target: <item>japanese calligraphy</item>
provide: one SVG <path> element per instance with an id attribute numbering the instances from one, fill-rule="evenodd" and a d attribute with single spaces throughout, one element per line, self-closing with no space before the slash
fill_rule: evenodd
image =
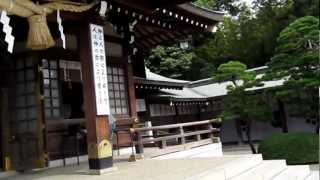
<path id="1" fill-rule="evenodd" d="M 92 24 L 90 24 L 91 49 L 93 66 L 94 79 L 95 89 L 96 105 L 96 109 L 97 115 L 110 115 L 109 98 L 108 94 L 107 73 L 106 60 L 105 49 L 104 34 L 103 27 L 98 25 Z"/>

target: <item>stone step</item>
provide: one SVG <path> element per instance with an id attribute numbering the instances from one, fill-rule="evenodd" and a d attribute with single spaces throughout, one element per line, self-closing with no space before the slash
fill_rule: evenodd
<path id="1" fill-rule="evenodd" d="M 276 176 L 286 169 L 287 168 L 285 160 L 266 160 L 262 162 L 262 163 L 255 167 L 247 171 L 245 171 L 241 174 L 237 176 L 230 178 L 230 180 L 269 180 Z"/>
<path id="2" fill-rule="evenodd" d="M 180 159 L 176 159 L 156 160 L 154 159 L 139 161 L 135 163 L 135 166 L 130 166 L 130 170 L 124 167 L 119 167 L 122 171 L 123 174 L 130 174 L 130 178 L 135 179 L 132 177 L 139 177 L 139 179 L 143 179 L 142 177 L 149 177 L 148 180 L 184 180 L 188 179 L 193 180 L 197 180 L 202 179 L 195 176 L 204 172 L 213 172 L 215 180 L 225 180 L 223 171 L 218 171 L 217 169 L 222 166 L 226 164 L 232 164 L 240 161 L 240 159 L 244 160 L 248 160 L 248 157 L 244 158 L 240 157 L 219 157 L 215 158 L 210 158 Z M 133 171 L 135 173 L 129 173 Z"/>
<path id="3" fill-rule="evenodd" d="M 191 158 L 195 158 L 214 157 L 222 157 L 222 147 L 221 143 L 213 143 L 215 144 L 206 145 L 195 148 L 190 149 L 178 152 L 176 152 L 160 156 L 153 158 L 154 159 L 172 159 Z"/>
<path id="4" fill-rule="evenodd" d="M 301 165 L 297 166 L 287 166 L 286 170 L 281 173 L 272 179 L 275 180 L 284 180 L 288 179 L 297 180 L 302 180 L 306 178 L 310 173 L 310 169 L 308 165 Z"/>
<path id="5" fill-rule="evenodd" d="M 224 159 L 234 159 L 231 161 L 229 161 L 222 164 L 218 166 L 213 166 L 204 170 L 204 171 L 200 172 L 195 175 L 188 177 L 188 180 L 200 180 L 198 179 L 205 180 L 209 179 L 208 180 L 212 179 L 219 180 L 224 180 L 238 175 L 257 166 L 262 163 L 262 156 L 259 154 L 255 155 L 227 156 L 223 156 Z"/>
<path id="6" fill-rule="evenodd" d="M 319 171 L 310 171 L 312 172 L 308 175 L 310 176 L 308 176 L 303 180 L 319 180 L 320 179 L 319 176 Z"/>
<path id="7" fill-rule="evenodd" d="M 228 179 L 238 175 L 259 165 L 263 162 L 263 159 L 261 154 L 257 154 L 253 155 L 239 155 L 238 157 L 242 157 L 232 162 L 234 163 L 227 163 L 222 166 L 224 167 L 219 167 L 219 169 L 223 169 L 225 171 L 225 175 Z M 223 156 L 226 157 L 236 157 L 238 156 Z"/>

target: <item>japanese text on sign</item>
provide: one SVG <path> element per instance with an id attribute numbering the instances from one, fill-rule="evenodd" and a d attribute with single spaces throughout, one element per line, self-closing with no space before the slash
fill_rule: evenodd
<path id="1" fill-rule="evenodd" d="M 106 56 L 105 51 L 104 34 L 103 27 L 98 25 L 92 24 L 90 24 L 91 46 L 91 51 L 93 64 L 94 82 L 95 87 L 96 107 L 97 115 L 108 115 L 110 114 L 109 103 L 108 88 L 107 79 L 107 75 Z"/>

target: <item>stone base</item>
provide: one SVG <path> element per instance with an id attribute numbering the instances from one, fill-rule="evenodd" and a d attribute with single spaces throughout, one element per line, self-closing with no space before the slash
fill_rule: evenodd
<path id="1" fill-rule="evenodd" d="M 116 167 L 109 167 L 111 168 L 101 169 L 90 169 L 89 171 L 89 175 L 101 175 L 114 172 L 118 170 L 118 168 Z"/>
<path id="2" fill-rule="evenodd" d="M 134 162 L 138 160 L 142 160 L 143 159 L 143 155 L 139 154 L 134 154 L 136 155 L 130 155 L 129 159 L 127 160 L 130 162 Z"/>
<path id="3" fill-rule="evenodd" d="M 107 157 L 101 158 L 90 158 L 89 156 L 89 169 L 105 169 L 109 168 L 113 166 L 113 157 L 111 156 Z"/>
<path id="4" fill-rule="evenodd" d="M 8 179 L 13 176 L 15 176 L 19 174 L 18 172 L 14 171 L 3 171 L 5 172 L 0 171 L 0 179 L 3 179 L 1 178 L 6 179 L 7 178 Z"/>

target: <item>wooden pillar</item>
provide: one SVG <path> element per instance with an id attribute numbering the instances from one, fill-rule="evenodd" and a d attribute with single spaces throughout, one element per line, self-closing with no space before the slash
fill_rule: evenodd
<path id="1" fill-rule="evenodd" d="M 136 101 L 135 90 L 134 81 L 133 76 L 134 78 L 133 72 L 132 65 L 130 61 L 131 61 L 130 59 L 128 63 L 126 63 L 127 77 L 128 87 L 128 91 L 130 114 L 133 119 L 137 119 L 135 120 L 137 121 L 132 123 L 138 123 L 137 114 L 136 105 Z M 129 58 L 131 57 L 126 57 Z"/>
<path id="2" fill-rule="evenodd" d="M 176 103 L 174 103 L 175 113 L 174 117 L 175 121 L 175 123 L 182 123 L 180 122 L 179 121 L 179 114 L 178 107 Z"/>
<path id="3" fill-rule="evenodd" d="M 98 88 L 97 83 L 98 81 L 95 82 L 93 58 L 94 50 L 92 50 L 91 45 L 90 24 L 86 22 L 86 25 L 81 28 L 79 41 L 80 47 L 80 56 L 82 67 L 83 86 L 84 100 L 84 108 L 86 121 L 88 150 L 89 166 L 90 170 L 98 170 L 93 172 L 97 172 L 98 175 L 102 172 L 101 170 L 109 168 L 113 166 L 112 145 L 110 141 L 110 131 L 109 127 L 108 114 L 98 115 L 98 110 L 96 99 L 96 88 Z M 104 81 L 107 82 L 107 80 Z"/>

